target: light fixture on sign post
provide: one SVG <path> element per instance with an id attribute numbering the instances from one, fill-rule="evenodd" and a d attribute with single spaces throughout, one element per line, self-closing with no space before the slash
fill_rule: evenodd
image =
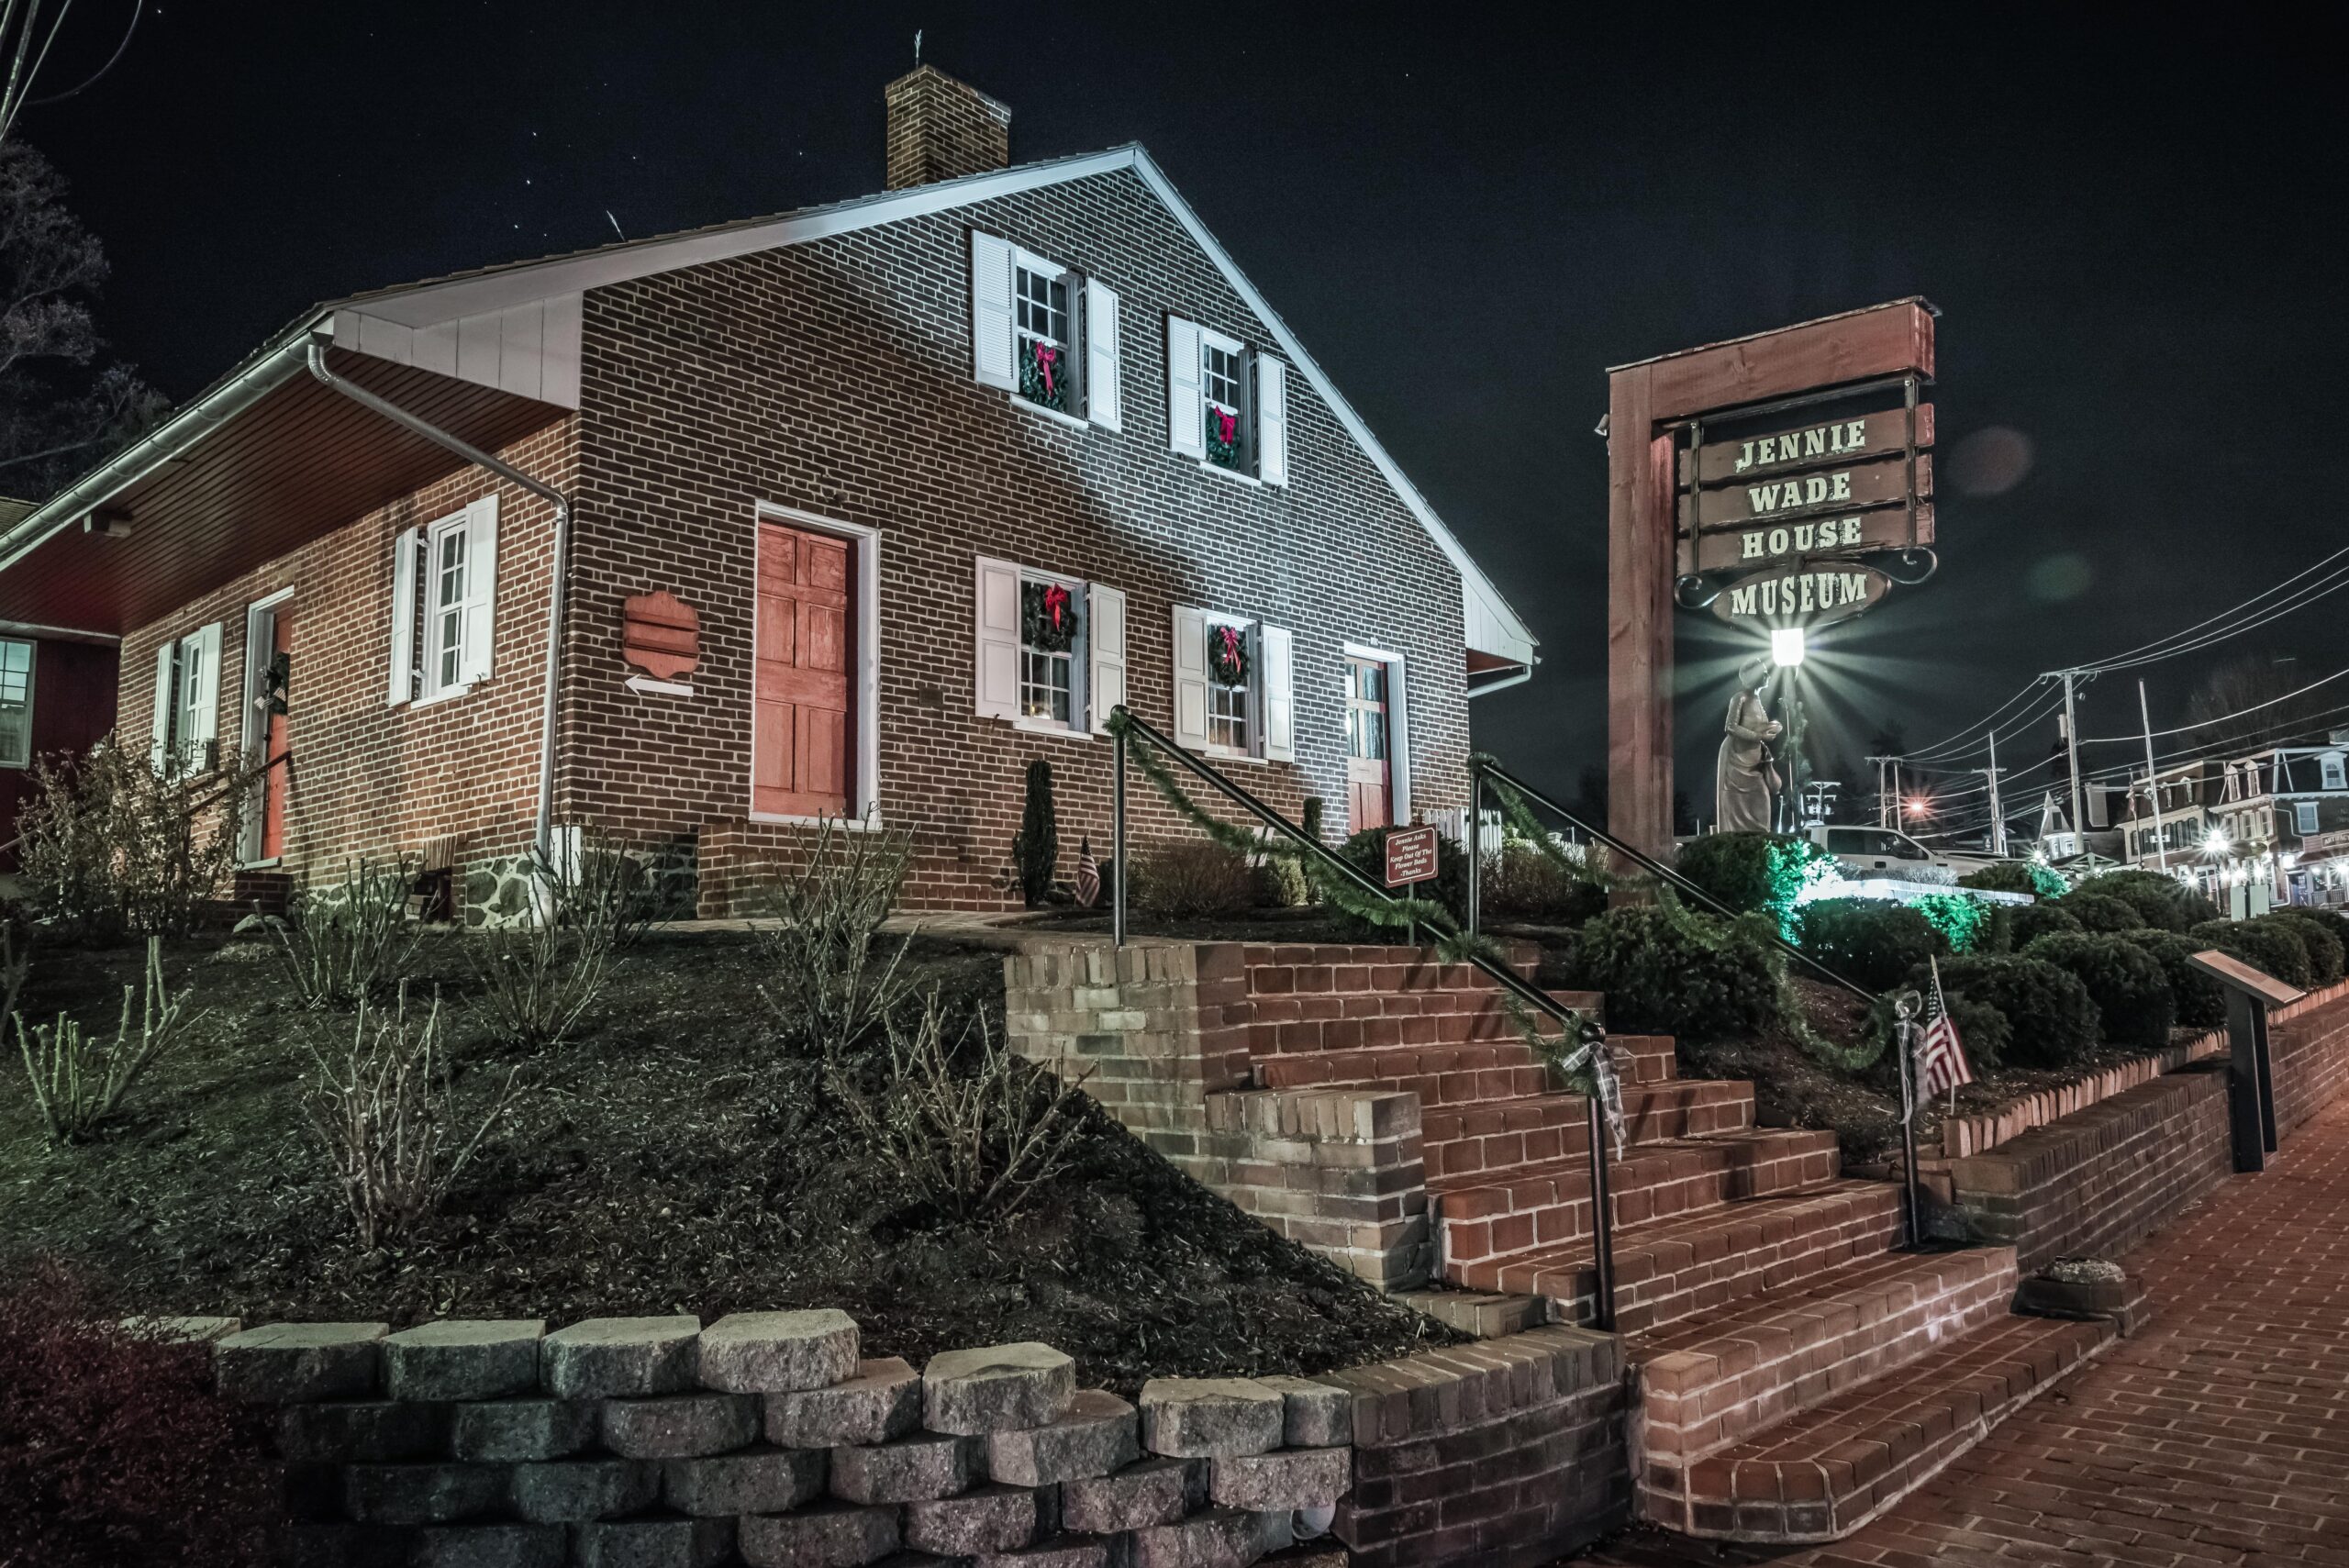
<path id="1" fill-rule="evenodd" d="M 1772 657 L 1776 665 L 1783 668 L 1793 668 L 1803 663 L 1806 649 L 1806 633 L 1801 626 L 1773 628 L 1771 634 Z"/>

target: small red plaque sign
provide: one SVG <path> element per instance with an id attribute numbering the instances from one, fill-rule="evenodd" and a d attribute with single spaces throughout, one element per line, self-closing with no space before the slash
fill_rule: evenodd
<path id="1" fill-rule="evenodd" d="M 1432 879 L 1438 873 L 1438 830 L 1431 825 L 1395 829 L 1385 840 L 1385 882 L 1390 888 Z"/>
<path id="2" fill-rule="evenodd" d="M 698 662 L 698 616 L 690 606 L 662 590 L 629 597 L 624 601 L 623 661 L 644 670 L 656 680 L 671 681 L 692 671 Z"/>

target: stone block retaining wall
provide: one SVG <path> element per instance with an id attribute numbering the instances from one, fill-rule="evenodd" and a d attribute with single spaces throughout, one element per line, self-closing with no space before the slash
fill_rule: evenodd
<path id="1" fill-rule="evenodd" d="M 239 1333 L 231 1320 L 179 1320 L 174 1331 L 215 1340 L 217 1383 L 228 1396 L 272 1408 L 293 1512 L 282 1556 L 295 1568 L 432 1564 L 434 1568 L 839 1568 L 951 1561 L 985 1568 L 1241 1568 L 1274 1552 L 1320 1561 L 1303 1541 L 1353 1547 L 1357 1562 L 1404 1568 L 1545 1560 L 1621 1521 L 1625 1467 L 1620 1352 L 1612 1338 L 1555 1328 L 1314 1378 L 1153 1379 L 1135 1402 L 1076 1387 L 1070 1357 L 1035 1342 L 943 1352 L 923 1367 L 863 1356 L 855 1323 L 839 1311 L 734 1314 L 705 1328 L 693 1317 L 591 1319 L 549 1334 L 541 1322 L 451 1321 L 392 1333 L 381 1323 L 277 1324 Z"/>

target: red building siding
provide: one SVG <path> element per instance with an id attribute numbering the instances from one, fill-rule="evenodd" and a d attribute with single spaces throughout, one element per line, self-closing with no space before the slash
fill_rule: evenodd
<path id="1" fill-rule="evenodd" d="M 30 751 L 35 758 L 83 753 L 112 728 L 116 712 L 117 651 L 112 644 L 19 638 L 1 631 L 0 635 L 34 642 Z M 30 769 L 0 768 L 0 875 L 18 869 L 17 818 L 31 792 Z"/>

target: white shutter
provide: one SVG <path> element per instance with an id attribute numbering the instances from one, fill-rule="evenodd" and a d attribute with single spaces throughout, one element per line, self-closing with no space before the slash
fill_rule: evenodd
<path id="1" fill-rule="evenodd" d="M 1018 385 L 1014 360 L 1013 291 L 1014 247 L 1005 240 L 974 231 L 971 238 L 973 357 L 975 379 L 982 384 L 1010 390 Z"/>
<path id="2" fill-rule="evenodd" d="M 1205 458 L 1200 339 L 1198 325 L 1170 315 L 1167 321 L 1167 355 L 1170 447 L 1179 454 Z"/>
<path id="3" fill-rule="evenodd" d="M 1019 712 L 1021 595 L 1021 573 L 1017 564 L 981 556 L 976 562 L 975 672 L 975 712 L 982 717 L 1015 718 Z"/>
<path id="4" fill-rule="evenodd" d="M 187 767 L 192 770 L 206 766 L 212 744 L 217 741 L 217 702 L 220 686 L 220 658 L 223 625 L 216 621 L 201 628 L 194 637 L 195 647 L 194 682 L 188 692 L 188 733 L 180 739 Z"/>
<path id="5" fill-rule="evenodd" d="M 1119 368 L 1120 364 L 1119 296 L 1116 292 L 1097 280 L 1087 278 L 1085 283 L 1086 412 L 1091 423 L 1114 431 L 1121 430 Z"/>
<path id="6" fill-rule="evenodd" d="M 1090 727 L 1097 733 L 1106 732 L 1111 711 L 1127 701 L 1127 600 L 1123 591 L 1096 582 L 1087 587 Z"/>
<path id="7" fill-rule="evenodd" d="M 1265 484 L 1286 485 L 1288 480 L 1286 397 L 1286 362 L 1271 355 L 1255 356 L 1258 476 Z"/>
<path id="8" fill-rule="evenodd" d="M 1293 638 L 1289 629 L 1260 622 L 1257 637 L 1261 695 L 1264 718 L 1262 728 L 1264 756 L 1271 761 L 1295 761 Z"/>
<path id="9" fill-rule="evenodd" d="M 495 603 L 497 566 L 497 497 L 494 494 L 475 500 L 466 508 L 467 568 L 459 684 L 469 684 L 487 677 L 492 671 L 495 626 Z"/>
<path id="10" fill-rule="evenodd" d="M 177 647 L 176 639 L 166 639 L 156 651 L 155 676 L 155 692 L 150 764 L 158 773 L 163 771 L 170 750 L 172 717 L 175 704 L 173 675 Z"/>
<path id="11" fill-rule="evenodd" d="M 1412 745 L 1406 662 L 1399 659 L 1387 664 L 1389 810 L 1391 822 L 1399 825 L 1413 822 Z"/>
<path id="12" fill-rule="evenodd" d="M 393 595 L 387 704 L 395 706 L 409 701 L 414 695 L 415 635 L 417 620 L 417 570 L 422 529 L 409 527 L 395 539 Z"/>
<path id="13" fill-rule="evenodd" d="M 1195 750 L 1206 746 L 1208 734 L 1207 619 L 1202 610 L 1177 606 L 1174 611 L 1174 738 L 1180 746 Z"/>

